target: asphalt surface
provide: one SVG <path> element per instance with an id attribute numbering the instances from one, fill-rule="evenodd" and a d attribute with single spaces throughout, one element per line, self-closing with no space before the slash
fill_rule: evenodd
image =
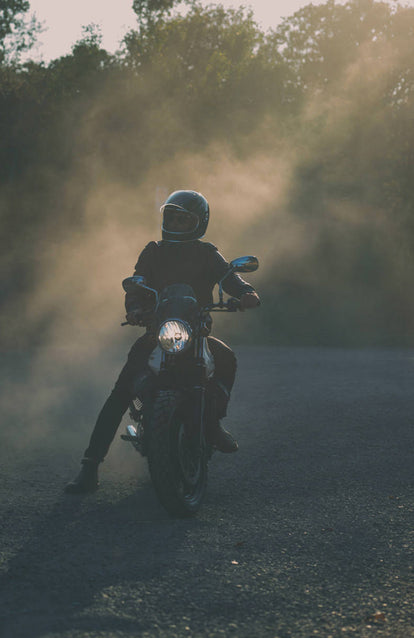
<path id="1" fill-rule="evenodd" d="M 235 455 L 214 455 L 210 465 L 208 496 L 200 514 L 193 520 L 171 520 L 157 503 L 143 459 L 118 437 L 101 471 L 101 486 L 97 494 L 80 497 L 64 495 L 61 488 L 79 470 L 78 462 L 89 436 L 91 421 L 112 380 L 112 371 L 100 365 L 98 377 L 77 385 L 71 376 L 68 396 L 54 391 L 53 371 L 43 372 L 44 377 L 32 380 L 33 365 L 10 355 L 4 403 L 0 461 L 0 638 L 52 638 L 221 637 L 298 638 L 349 636 L 403 638 L 414 637 L 413 554 L 414 350 L 345 350 L 254 348 L 238 348 L 239 373 L 226 425 L 239 439 L 240 451 Z M 45 382 L 50 392 L 46 401 Z"/>

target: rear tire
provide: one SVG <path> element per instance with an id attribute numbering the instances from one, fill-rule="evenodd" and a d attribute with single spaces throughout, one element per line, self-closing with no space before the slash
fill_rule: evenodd
<path id="1" fill-rule="evenodd" d="M 175 391 L 160 391 L 154 401 L 151 420 L 148 459 L 150 475 L 157 495 L 161 503 L 170 515 L 184 517 L 194 515 L 199 509 L 205 496 L 207 485 L 207 455 L 205 445 L 196 447 L 196 451 L 190 444 L 185 428 L 185 420 L 182 395 Z"/>

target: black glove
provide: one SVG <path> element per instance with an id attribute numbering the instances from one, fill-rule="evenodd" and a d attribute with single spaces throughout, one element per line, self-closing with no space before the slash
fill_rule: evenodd
<path id="1" fill-rule="evenodd" d="M 126 316 L 127 323 L 131 325 L 142 325 L 141 320 L 142 322 L 142 317 L 143 313 L 142 309 L 138 308 L 133 310 L 132 310 L 127 313 Z"/>

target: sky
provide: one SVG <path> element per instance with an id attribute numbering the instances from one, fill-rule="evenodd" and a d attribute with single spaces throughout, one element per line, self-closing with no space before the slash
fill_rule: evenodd
<path id="1" fill-rule="evenodd" d="M 135 16 L 132 10 L 132 0 L 30 0 L 31 9 L 42 23 L 46 30 L 38 37 L 39 44 L 33 57 L 48 61 L 70 52 L 72 45 L 82 36 L 82 27 L 93 22 L 101 26 L 103 38 L 103 45 L 108 51 L 113 52 L 117 49 L 120 41 L 125 33 L 136 25 Z M 311 2 L 304 0 L 254 0 L 242 2 L 235 0 L 223 0 L 219 2 L 203 0 L 203 4 L 222 4 L 226 7 L 237 7 L 242 4 L 249 6 L 253 9 L 255 18 L 262 28 L 276 27 L 283 17 L 292 15 L 297 9 Z M 321 4 L 324 0 L 313 0 L 313 4 Z"/>
<path id="2" fill-rule="evenodd" d="M 100 25 L 103 37 L 103 47 L 110 52 L 116 51 L 122 38 L 129 29 L 134 27 L 136 23 L 135 15 L 132 10 L 132 0 L 30 0 L 31 10 L 36 13 L 38 19 L 43 23 L 44 31 L 38 38 L 39 44 L 30 56 L 38 60 L 42 59 L 46 62 L 65 54 L 70 53 L 72 45 L 82 36 L 82 27 L 92 23 Z M 252 7 L 256 21 L 265 29 L 277 27 L 283 17 L 288 17 L 305 5 L 310 4 L 311 0 L 247 0 L 243 1 L 233 0 L 202 0 L 202 4 L 222 4 L 226 7 L 237 7 L 243 5 Z M 406 0 L 403 4 L 414 6 L 414 0 Z M 327 0 L 312 0 L 314 4 L 322 4 Z M 391 3 L 396 0 L 387 0 Z"/>

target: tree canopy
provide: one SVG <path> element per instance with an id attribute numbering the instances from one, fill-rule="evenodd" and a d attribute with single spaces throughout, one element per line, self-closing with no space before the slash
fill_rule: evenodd
<path id="1" fill-rule="evenodd" d="M 0 5 L 0 64 L 7 60 L 11 61 L 18 59 L 19 54 L 23 51 L 31 48 L 40 29 L 40 26 L 35 17 L 28 18 L 27 14 L 30 8 L 30 3 L 26 0 L 1 0 Z"/>

